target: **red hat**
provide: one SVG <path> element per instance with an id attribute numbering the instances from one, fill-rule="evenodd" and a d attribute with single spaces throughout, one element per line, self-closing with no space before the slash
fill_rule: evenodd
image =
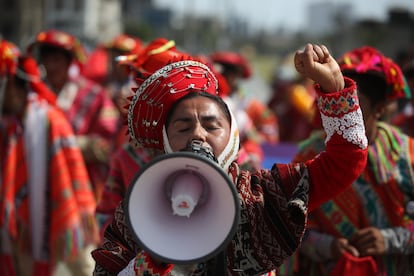
<path id="1" fill-rule="evenodd" d="M 136 81 L 138 84 L 142 84 L 144 80 L 156 71 L 161 68 L 173 61 L 188 59 L 194 59 L 189 55 L 176 49 L 174 40 L 168 40 L 164 38 L 157 38 L 151 42 L 137 55 L 130 55 L 117 57 L 120 64 L 125 64 L 129 65 L 131 69 L 137 73 L 137 77 Z"/>
<path id="2" fill-rule="evenodd" d="M 141 40 L 135 37 L 133 37 L 129 35 L 123 34 L 121 34 L 117 36 L 112 40 L 104 44 L 104 47 L 108 49 L 115 49 L 120 51 L 125 52 L 129 55 L 130 54 L 134 54 L 138 55 L 142 50 L 144 46 Z"/>
<path id="3" fill-rule="evenodd" d="M 218 95 L 221 97 L 225 97 L 229 95 L 231 91 L 230 85 L 228 83 L 225 77 L 215 69 L 210 58 L 210 57 L 204 55 L 200 55 L 196 57 L 199 61 L 207 65 L 212 70 L 216 77 L 218 82 Z"/>
<path id="4" fill-rule="evenodd" d="M 214 75 L 207 66 L 197 61 L 191 60 L 184 60 L 172 63 L 162 68 L 157 71 L 144 81 L 142 85 L 136 90 L 136 94 L 132 98 L 128 113 L 128 126 L 131 139 L 143 147 L 164 150 L 164 143 L 163 130 L 167 114 L 174 103 L 181 98 L 191 92 L 206 92 L 213 95 L 217 95 L 217 81 Z"/>
<path id="5" fill-rule="evenodd" d="M 41 32 L 36 36 L 35 41 L 28 46 L 28 53 L 32 52 L 34 47 L 41 45 L 48 45 L 57 47 L 68 51 L 72 54 L 76 61 L 82 64 L 86 62 L 87 55 L 85 50 L 78 39 L 71 35 L 65 32 L 56 30 L 45 31 Z"/>
<path id="6" fill-rule="evenodd" d="M 348 73 L 367 74 L 376 75 L 384 78 L 387 84 L 386 99 L 393 100 L 401 98 L 410 98 L 411 94 L 409 88 L 401 71 L 400 67 L 389 58 L 386 57 L 380 52 L 373 47 L 365 46 L 345 53 L 338 61 L 341 69 L 344 74 Z"/>
<path id="7" fill-rule="evenodd" d="M 5 40 L 0 40 L 0 75 L 12 76 L 16 75 L 20 78 L 26 80 L 30 86 L 33 92 L 37 93 L 39 97 L 46 100 L 51 104 L 55 104 L 56 100 L 56 95 L 46 86 L 42 80 L 42 75 L 36 62 L 33 58 L 26 56 L 21 56 L 20 52 L 17 46 L 14 44 Z"/>
<path id="8" fill-rule="evenodd" d="M 246 79 L 250 77 L 252 73 L 251 67 L 250 66 L 248 62 L 241 54 L 233 52 L 217 52 L 210 55 L 211 60 L 215 63 L 226 65 L 226 64 L 239 67 L 242 71 L 242 77 Z"/>
<path id="9" fill-rule="evenodd" d="M 173 60 L 177 60 L 191 57 L 187 54 L 178 50 L 177 49 L 173 40 L 168 40 L 164 38 L 157 38 L 148 44 L 146 48 L 142 51 L 134 65 L 138 70 L 140 72 L 146 74 L 151 74 L 163 67 L 169 63 Z"/>
<path id="10" fill-rule="evenodd" d="M 16 71 L 18 58 L 20 55 L 20 51 L 18 47 L 14 44 L 11 42 L 7 41 L 3 39 L 0 39 L 0 76 L 14 75 Z"/>

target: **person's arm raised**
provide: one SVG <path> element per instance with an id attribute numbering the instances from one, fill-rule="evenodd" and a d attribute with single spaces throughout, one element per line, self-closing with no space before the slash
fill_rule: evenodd
<path id="1" fill-rule="evenodd" d="M 362 114 L 359 104 L 355 82 L 350 79 L 344 78 L 338 64 L 325 46 L 307 44 L 304 50 L 295 52 L 295 69 L 302 75 L 315 81 L 315 88 L 318 94 L 317 103 L 321 116 L 324 129 L 327 134 L 326 142 L 326 150 L 310 161 L 306 162 L 308 168 L 311 181 L 309 196 L 309 211 L 338 194 L 352 184 L 364 169 L 367 157 L 367 141 Z"/>

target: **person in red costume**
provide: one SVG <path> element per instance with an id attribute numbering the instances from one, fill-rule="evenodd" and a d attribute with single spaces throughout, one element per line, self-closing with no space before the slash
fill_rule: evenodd
<path id="1" fill-rule="evenodd" d="M 111 149 L 111 142 L 117 130 L 117 123 L 119 115 L 115 106 L 105 89 L 100 85 L 87 79 L 82 75 L 78 73 L 74 73 L 70 69 L 77 68 L 75 64 L 80 67 L 86 61 L 86 56 L 82 46 L 76 38 L 68 33 L 56 30 L 48 30 L 37 34 L 33 43 L 28 46 L 28 50 L 46 70 L 46 82 L 48 85 L 57 96 L 57 105 L 62 109 L 72 126 L 83 154 L 95 193 L 97 200 L 101 196 L 103 185 L 107 178 L 109 163 L 109 157 Z"/>
<path id="2" fill-rule="evenodd" d="M 1 106 L 0 125 L 0 238 L 0 264 L 2 275 L 10 276 L 17 275 L 53 275 L 58 263 L 63 261 L 74 275 L 90 275 L 93 270 L 93 261 L 90 256 L 90 252 L 97 243 L 98 235 L 94 214 L 96 203 L 87 171 L 80 149 L 77 145 L 72 128 L 62 112 L 56 105 L 56 96 L 41 80 L 42 75 L 35 60 L 30 57 L 21 55 L 11 43 L 0 39 L 0 96 L 5 100 Z"/>
<path id="3" fill-rule="evenodd" d="M 136 82 L 131 76 L 128 66 L 118 60 L 136 58 L 144 48 L 143 42 L 139 39 L 133 36 L 125 34 L 120 34 L 109 41 L 100 45 L 90 54 L 82 72 L 87 77 L 97 81 L 102 84 L 117 108 L 120 115 L 118 119 L 116 134 L 112 141 L 111 150 L 111 155 L 119 149 L 124 143 L 128 141 L 127 129 L 124 122 L 125 113 L 126 113 L 125 107 L 128 103 L 127 98 L 132 95 L 132 88 L 137 86 Z"/>
<path id="4" fill-rule="evenodd" d="M 414 139 L 406 135 L 399 129 L 381 119 L 389 104 L 394 101 L 411 97 L 410 90 L 398 65 L 375 48 L 368 45 L 345 52 L 338 60 L 343 74 L 355 80 L 358 86 L 358 92 L 363 113 L 368 143 L 368 160 L 364 169 L 351 187 L 310 213 L 309 226 L 301 247 L 298 263 L 302 266 L 300 275 L 348 275 L 353 271 L 361 271 L 359 275 L 414 275 L 414 219 L 412 207 L 414 200 Z M 294 160 L 299 162 L 313 158 L 325 149 L 324 142 L 327 136 L 320 131 L 315 131 L 307 140 L 303 141 L 299 152 Z"/>
<path id="5" fill-rule="evenodd" d="M 274 164 L 271 170 L 262 169 L 253 173 L 241 169 L 236 161 L 239 147 L 239 131 L 231 111 L 218 94 L 217 80 L 208 66 L 197 61 L 185 59 L 171 60 L 169 64 L 156 71 L 142 83 L 132 98 L 128 114 L 128 124 L 132 143 L 168 154 L 186 149 L 195 142 L 213 154 L 218 164 L 232 180 L 238 192 L 241 211 L 241 219 L 234 236 L 223 253 L 204 263 L 194 264 L 190 275 L 219 275 L 217 269 L 228 275 L 259 275 L 276 269 L 299 247 L 306 225 L 307 213 L 350 186 L 365 166 L 367 154 L 367 140 L 355 82 L 342 76 L 339 66 L 325 46 L 309 44 L 295 55 L 295 65 L 299 72 L 315 81 L 318 94 L 318 105 L 324 126 L 328 134 L 327 149 L 315 158 L 304 163 Z M 92 253 L 96 263 L 94 275 L 172 275 L 182 267 L 176 264 L 161 263 L 138 245 L 127 225 L 123 201 L 118 205 L 113 222 L 106 228 L 104 244 Z M 215 267 L 212 263 L 225 265 Z"/>
<path id="6" fill-rule="evenodd" d="M 86 77 L 104 85 L 114 82 L 121 84 L 125 82 L 125 75 L 125 70 L 119 70 L 118 62 L 117 62 L 115 57 L 127 55 L 138 55 L 144 47 L 144 43 L 139 38 L 126 34 L 119 34 L 112 39 L 98 45 L 88 56 L 85 64 L 82 69 L 82 73 Z"/>
<path id="7" fill-rule="evenodd" d="M 117 149 L 111 158 L 109 176 L 105 184 L 102 196 L 98 203 L 96 211 L 96 216 L 99 223 L 102 240 L 103 240 L 103 232 L 112 219 L 117 206 L 124 197 L 128 187 L 137 173 L 143 165 L 162 152 L 142 147 L 134 147 L 127 141 Z M 120 65 L 129 68 L 130 74 L 138 76 L 134 81 L 136 83 L 135 90 L 149 76 L 157 70 L 167 64 L 171 59 L 176 58 L 184 57 L 188 55 L 178 50 L 175 45 L 174 41 L 163 38 L 157 38 L 152 41 L 145 47 L 141 51 L 140 55 L 131 54 L 118 58 Z M 128 97 L 123 100 L 129 101 Z M 130 92 L 133 96 L 132 88 Z M 127 118 L 123 118 L 124 123 Z"/>

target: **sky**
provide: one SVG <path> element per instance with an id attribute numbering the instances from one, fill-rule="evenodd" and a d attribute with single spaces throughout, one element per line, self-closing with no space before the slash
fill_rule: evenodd
<path id="1" fill-rule="evenodd" d="M 256 29 L 275 29 L 282 28 L 291 31 L 296 31 L 305 27 L 308 21 L 307 16 L 307 6 L 312 3 L 319 3 L 323 2 L 332 3 L 349 3 L 353 5 L 353 9 L 356 18 L 364 18 L 368 17 L 381 20 L 385 20 L 387 16 L 387 9 L 391 6 L 397 5 L 406 8 L 414 14 L 414 0 L 282 0 L 187 0 L 154 0 L 154 3 L 160 7 L 170 8 L 178 15 L 185 13 L 193 13 L 196 15 L 214 15 L 221 19 L 225 19 L 229 16 L 235 15 L 248 21 L 252 28 Z"/>

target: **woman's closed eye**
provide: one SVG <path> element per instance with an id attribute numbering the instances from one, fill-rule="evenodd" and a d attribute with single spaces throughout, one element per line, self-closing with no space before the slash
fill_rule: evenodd
<path id="1" fill-rule="evenodd" d="M 189 131 L 193 128 L 189 127 L 179 127 L 181 128 L 177 128 L 177 131 L 181 133 L 184 133 Z"/>
<path id="2" fill-rule="evenodd" d="M 188 125 L 186 126 L 178 126 L 176 127 L 177 131 L 181 133 L 185 133 L 193 130 L 196 127 L 193 125 Z M 201 127 L 210 132 L 213 131 L 220 129 L 222 128 L 217 124 L 206 124 L 208 125 L 204 125 Z"/>
<path id="3" fill-rule="evenodd" d="M 210 124 L 206 124 L 204 127 L 206 130 L 211 131 L 217 130 L 223 128 L 217 123 L 208 123 Z"/>

